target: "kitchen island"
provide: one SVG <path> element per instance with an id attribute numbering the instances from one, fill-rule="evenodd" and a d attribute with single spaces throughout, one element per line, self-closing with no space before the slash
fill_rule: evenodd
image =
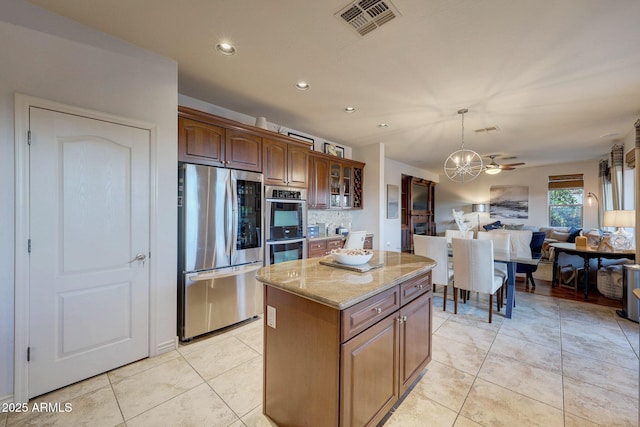
<path id="1" fill-rule="evenodd" d="M 363 273 L 320 264 L 328 257 L 293 261 L 271 265 L 258 271 L 257 279 L 264 284 L 265 319 L 264 336 L 264 379 L 263 412 L 279 426 L 349 426 L 376 425 L 415 382 L 431 359 L 431 269 L 436 265 L 432 259 L 399 252 L 375 251 L 369 266 L 383 265 Z"/>

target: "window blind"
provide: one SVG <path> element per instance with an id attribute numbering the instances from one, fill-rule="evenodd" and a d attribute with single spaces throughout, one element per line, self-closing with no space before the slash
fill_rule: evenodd
<path id="1" fill-rule="evenodd" d="M 557 189 L 580 188 L 584 188 L 584 183 L 583 174 L 570 174 L 566 175 L 559 175 L 549 176 L 548 189 Z"/>

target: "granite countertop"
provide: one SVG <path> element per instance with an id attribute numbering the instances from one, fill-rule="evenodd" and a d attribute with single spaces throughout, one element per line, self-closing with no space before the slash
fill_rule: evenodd
<path id="1" fill-rule="evenodd" d="M 343 240 L 346 240 L 346 236 L 334 233 L 334 234 L 325 235 L 321 235 L 317 237 L 308 237 L 308 240 L 312 241 L 316 240 L 320 240 L 337 239 L 339 238 Z M 372 236 L 373 236 L 373 233 L 367 233 L 366 235 L 367 237 Z"/>
<path id="2" fill-rule="evenodd" d="M 384 263 L 382 267 L 362 273 L 319 264 L 321 260 L 331 260 L 330 256 L 324 257 L 290 261 L 274 264 L 258 270 L 256 279 L 267 285 L 272 286 L 329 306 L 341 310 L 345 309 L 383 291 L 430 270 L 436 265 L 435 261 L 429 258 L 406 253 L 385 251 L 374 251 L 374 255 L 368 264 L 373 265 Z"/>

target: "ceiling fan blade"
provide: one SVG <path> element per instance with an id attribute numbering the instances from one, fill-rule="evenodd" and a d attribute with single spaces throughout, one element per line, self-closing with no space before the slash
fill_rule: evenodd
<path id="1" fill-rule="evenodd" d="M 513 167 L 509 167 L 504 165 L 500 167 L 500 169 L 506 171 L 514 170 L 517 168 Z"/>
<path id="2" fill-rule="evenodd" d="M 524 162 L 520 162 L 518 163 L 504 164 L 500 166 L 504 167 L 511 167 L 525 165 L 525 163 Z"/>

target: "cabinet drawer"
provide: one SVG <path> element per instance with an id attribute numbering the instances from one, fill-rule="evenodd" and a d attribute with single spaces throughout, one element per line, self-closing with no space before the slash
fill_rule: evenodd
<path id="1" fill-rule="evenodd" d="M 326 242 L 322 240 L 323 241 L 308 241 L 308 255 L 307 253 L 308 258 L 313 258 L 325 256 L 327 251 L 326 246 Z"/>
<path id="2" fill-rule="evenodd" d="M 342 239 L 332 239 L 326 241 L 326 245 L 327 251 L 331 251 L 333 249 L 337 249 L 342 248 L 344 244 Z"/>
<path id="3" fill-rule="evenodd" d="M 359 303 L 341 312 L 341 342 L 345 342 L 370 326 L 376 323 L 400 308 L 399 286 L 394 287 L 377 295 Z"/>
<path id="4" fill-rule="evenodd" d="M 401 305 L 403 306 L 421 295 L 427 292 L 431 291 L 431 271 L 428 272 L 407 281 L 400 285 L 401 301 Z"/>

